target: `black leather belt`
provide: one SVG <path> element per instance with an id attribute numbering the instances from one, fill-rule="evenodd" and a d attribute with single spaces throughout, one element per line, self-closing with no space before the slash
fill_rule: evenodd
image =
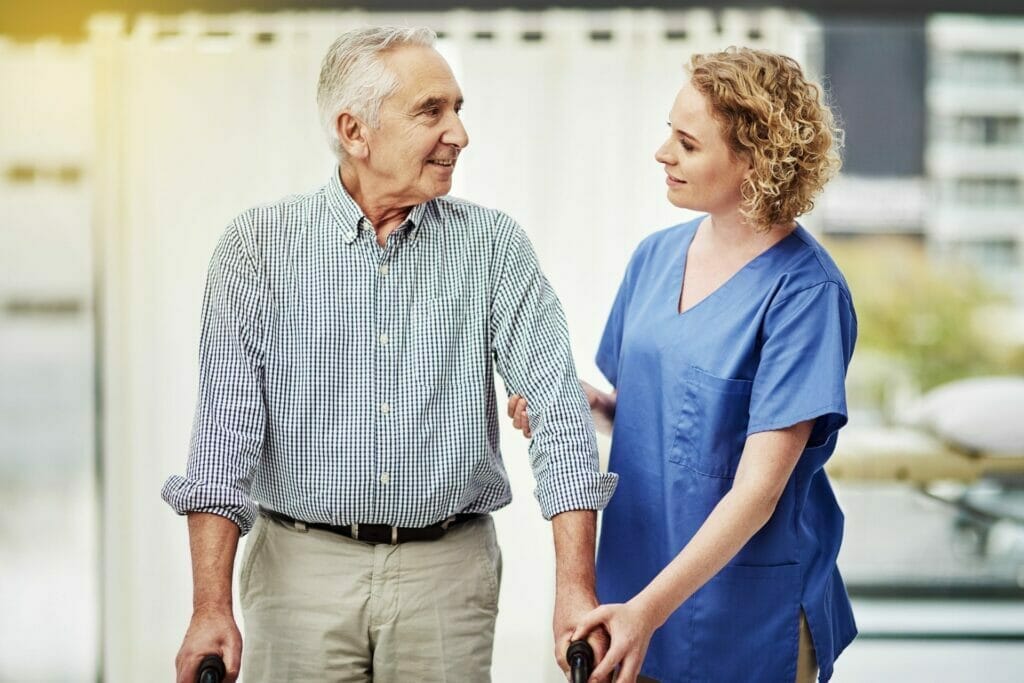
<path id="1" fill-rule="evenodd" d="M 329 525 L 331 524 L 304 522 L 272 510 L 261 508 L 261 513 L 271 518 L 292 526 L 301 531 L 316 529 L 326 531 L 371 544 L 397 544 L 407 542 L 436 540 L 444 536 L 448 529 L 455 525 L 484 516 L 479 513 L 459 513 L 433 525 L 422 527 L 397 527 L 379 524 Z"/>

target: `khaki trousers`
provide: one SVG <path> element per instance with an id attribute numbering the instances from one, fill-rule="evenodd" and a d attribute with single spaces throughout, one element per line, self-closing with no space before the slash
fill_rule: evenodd
<path id="1" fill-rule="evenodd" d="M 374 546 L 321 530 L 300 531 L 283 522 L 260 516 L 243 555 L 239 587 L 244 624 L 242 678 L 245 683 L 295 682 L 458 683 L 489 681 L 502 560 L 490 516 L 454 525 L 441 540 Z"/>
<path id="2" fill-rule="evenodd" d="M 796 683 L 813 683 L 817 679 L 818 669 L 816 655 L 806 618 L 801 609 L 797 670 Z"/>

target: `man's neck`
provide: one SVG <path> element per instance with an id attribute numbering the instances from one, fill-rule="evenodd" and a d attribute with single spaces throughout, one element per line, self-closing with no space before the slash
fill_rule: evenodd
<path id="1" fill-rule="evenodd" d="M 346 191 L 359 207 L 375 231 L 378 243 L 383 247 L 386 243 L 388 236 L 405 221 L 412 207 L 408 206 L 396 206 L 395 199 L 384 194 L 374 193 L 367 183 L 362 182 L 357 173 L 344 165 L 340 170 L 340 180 Z"/>

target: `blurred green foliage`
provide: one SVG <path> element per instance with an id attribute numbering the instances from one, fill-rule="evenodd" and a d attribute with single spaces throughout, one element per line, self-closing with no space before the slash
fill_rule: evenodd
<path id="1" fill-rule="evenodd" d="M 909 239 L 881 237 L 830 241 L 826 246 L 846 276 L 854 298 L 859 327 L 858 350 L 899 363 L 922 392 L 952 380 L 974 376 L 1024 373 L 1024 348 L 999 340 L 1004 337 L 979 324 L 979 313 L 1008 303 L 1007 298 L 998 294 L 969 266 L 949 260 L 929 258 L 921 244 Z"/>

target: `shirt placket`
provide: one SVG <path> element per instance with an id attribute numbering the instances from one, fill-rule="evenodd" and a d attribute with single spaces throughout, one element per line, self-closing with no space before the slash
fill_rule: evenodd
<path id="1" fill-rule="evenodd" d="M 397 312 L 397 303 L 401 290 L 400 255 L 403 241 L 400 228 L 392 232 L 383 248 L 377 242 L 375 236 L 371 234 L 376 271 L 374 281 L 374 316 L 372 329 L 366 331 L 373 336 L 374 360 L 374 394 L 377 406 L 374 434 L 374 512 L 374 520 L 384 520 L 394 508 L 392 495 L 394 474 L 392 470 L 395 460 L 393 450 L 397 428 L 396 421 L 400 419 L 403 406 L 398 405 L 398 392 L 395 384 L 397 360 L 394 351 L 393 338 Z"/>

